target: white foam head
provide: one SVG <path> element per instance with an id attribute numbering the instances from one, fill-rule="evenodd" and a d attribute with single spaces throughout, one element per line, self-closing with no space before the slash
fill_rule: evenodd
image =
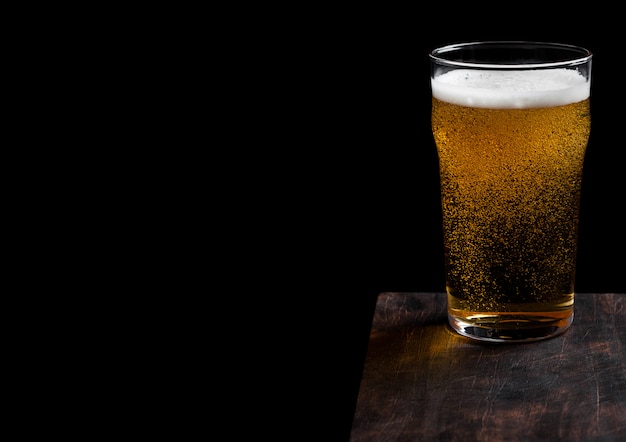
<path id="1" fill-rule="evenodd" d="M 590 81 L 573 69 L 560 68 L 541 70 L 482 70 L 462 69 L 452 70 L 431 79 L 432 95 L 437 99 L 455 104 L 466 106 L 490 108 L 530 108 L 559 106 L 582 101 L 590 96 Z"/>

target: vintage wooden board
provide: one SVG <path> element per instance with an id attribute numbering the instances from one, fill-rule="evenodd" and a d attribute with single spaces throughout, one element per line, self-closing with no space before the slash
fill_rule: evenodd
<path id="1" fill-rule="evenodd" d="M 562 335 L 551 339 L 523 344 L 493 344 L 477 342 L 457 335 L 447 324 L 445 293 L 381 293 L 378 297 L 351 435 L 351 441 L 430 441 L 434 440 L 487 441 L 626 440 L 626 294 L 576 294 L 573 326 Z"/>

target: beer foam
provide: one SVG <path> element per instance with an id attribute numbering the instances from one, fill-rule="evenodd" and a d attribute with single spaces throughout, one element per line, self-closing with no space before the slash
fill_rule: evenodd
<path id="1" fill-rule="evenodd" d="M 507 71 L 461 69 L 449 71 L 431 80 L 432 94 L 437 99 L 455 104 L 466 106 L 489 108 L 531 108 L 560 106 L 581 101 L 590 97 L 590 82 L 576 70 L 562 68 L 542 70 L 505 70 Z"/>

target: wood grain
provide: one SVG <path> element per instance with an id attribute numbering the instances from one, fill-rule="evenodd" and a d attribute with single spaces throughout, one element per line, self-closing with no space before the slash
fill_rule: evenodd
<path id="1" fill-rule="evenodd" d="M 546 340 L 523 344 L 496 344 L 474 341 L 456 334 L 447 324 L 445 293 L 381 293 L 378 297 L 351 435 L 351 441 L 419 441 L 423 440 L 484 441 L 626 440 L 626 294 L 576 294 L 575 315 L 572 327 L 562 335 Z"/>

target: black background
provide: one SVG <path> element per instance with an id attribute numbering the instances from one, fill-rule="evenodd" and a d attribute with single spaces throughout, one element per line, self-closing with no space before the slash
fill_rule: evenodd
<path id="1" fill-rule="evenodd" d="M 289 220 L 303 221 L 286 252 L 307 256 L 287 267 L 294 279 L 294 296 L 305 295 L 307 315 L 300 316 L 297 331 L 314 330 L 314 350 L 302 363 L 315 369 L 315 377 L 323 378 L 322 386 L 310 379 L 311 385 L 297 394 L 322 396 L 325 409 L 317 423 L 336 419 L 348 439 L 358 393 L 376 296 L 383 291 L 444 292 L 445 288 L 437 156 L 430 129 L 429 51 L 440 45 L 466 41 L 491 40 L 520 40 L 551 41 L 582 46 L 592 51 L 592 132 L 586 155 L 582 194 L 576 292 L 626 292 L 623 274 L 626 242 L 622 224 L 625 167 L 622 163 L 624 143 L 622 109 L 625 93 L 620 85 L 625 54 L 620 45 L 617 15 L 593 10 L 559 11 L 550 16 L 536 9 L 521 12 L 509 4 L 506 11 L 451 8 L 439 13 L 368 10 L 348 11 L 316 21 L 300 50 L 309 55 L 294 68 L 302 80 L 293 99 L 311 103 L 311 108 L 294 127 L 302 159 L 291 168 L 289 184 L 300 202 L 290 206 Z"/>

